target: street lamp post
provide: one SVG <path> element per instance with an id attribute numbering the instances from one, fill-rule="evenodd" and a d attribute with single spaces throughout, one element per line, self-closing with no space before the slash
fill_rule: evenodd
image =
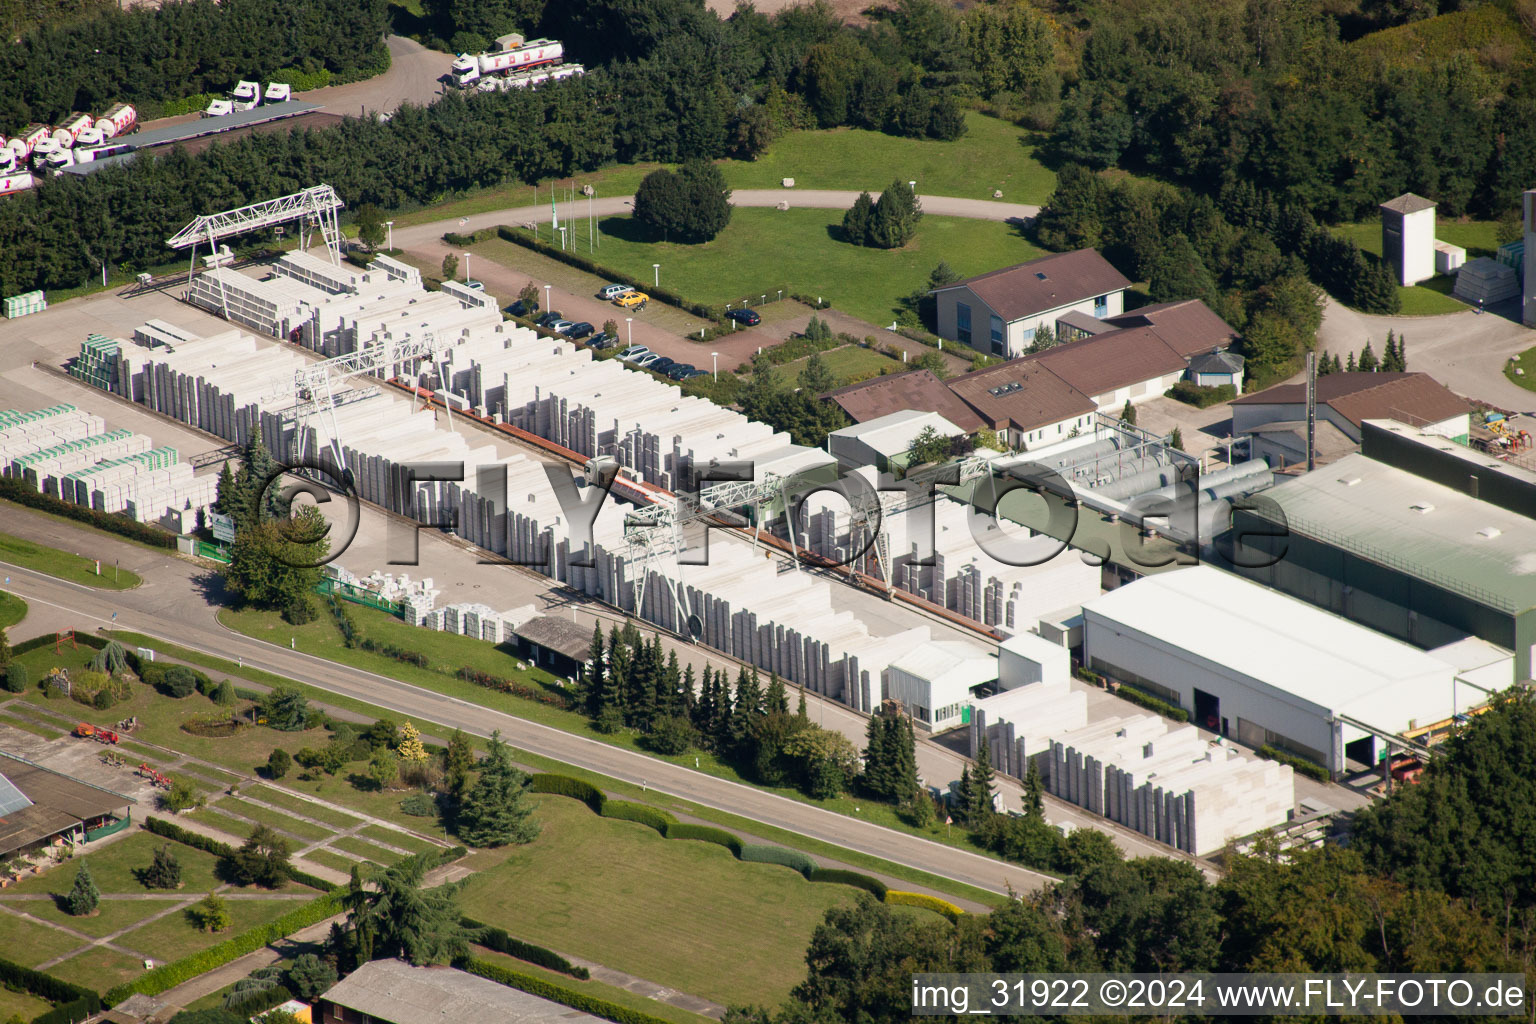
<path id="1" fill-rule="evenodd" d="M 653 282 L 655 287 L 659 288 L 659 263 L 655 263 L 653 266 Z"/>
<path id="2" fill-rule="evenodd" d="M 471 279 L 470 274 L 470 259 L 472 254 L 466 252 L 462 254 L 464 258 L 464 265 L 465 281 L 467 282 Z"/>
<path id="3" fill-rule="evenodd" d="M 909 185 L 915 196 L 915 192 L 916 180 L 909 180 Z"/>
<path id="4" fill-rule="evenodd" d="M 566 249 L 567 237 L 567 227 L 562 225 L 560 229 L 562 243 L 561 246 L 562 250 Z"/>
<path id="5" fill-rule="evenodd" d="M 551 308 L 550 303 L 550 295 L 551 285 L 547 284 L 543 287 L 546 293 L 546 298 L 544 307 L 545 313 L 549 312 Z"/>
<path id="6" fill-rule="evenodd" d="M 711 352 L 712 358 L 713 379 L 718 382 L 718 352 Z"/>
<path id="7" fill-rule="evenodd" d="M 387 241 L 387 248 L 393 251 L 392 236 L 392 231 L 393 221 L 391 220 L 386 222 L 387 232 L 388 232 Z"/>
<path id="8" fill-rule="evenodd" d="M 632 329 L 633 317 L 626 317 L 626 321 L 628 338 L 628 343 L 631 347 L 633 344 L 633 338 Z"/>

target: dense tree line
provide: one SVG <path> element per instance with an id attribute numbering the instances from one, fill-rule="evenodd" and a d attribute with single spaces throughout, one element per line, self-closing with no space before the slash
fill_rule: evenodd
<path id="1" fill-rule="evenodd" d="M 1213 885 L 1192 864 L 1159 857 L 1126 860 L 1104 833 L 1080 828 L 1059 844 L 1062 881 L 985 914 L 967 914 L 954 923 L 903 916 L 869 898 L 830 910 L 808 944 L 806 977 L 780 1009 L 731 1008 L 726 1024 L 879 1024 L 908 1020 L 914 972 L 1418 972 L 1531 972 L 1536 946 L 1536 755 L 1527 739 L 1536 727 L 1536 702 L 1524 692 L 1506 697 L 1457 735 L 1420 782 L 1358 813 L 1349 849 L 1331 845 L 1282 855 L 1266 841 L 1251 855 L 1231 855 L 1225 875 Z"/>
<path id="2" fill-rule="evenodd" d="M 1078 165 L 1066 165 L 1059 174 L 1058 187 L 1036 221 L 1035 231 L 1040 243 L 1053 250 L 1094 247 L 1131 280 L 1146 280 L 1152 302 L 1197 298 L 1206 302 L 1242 335 L 1248 376 L 1259 386 L 1293 373 L 1302 354 L 1313 346 L 1321 317 L 1320 291 L 1307 279 L 1309 270 L 1318 280 L 1374 280 L 1388 273 L 1379 262 L 1366 259 L 1352 243 L 1336 239 L 1303 211 L 1262 202 L 1247 190 L 1234 186 L 1217 199 L 1174 185 L 1103 176 Z M 1372 308 L 1364 286 L 1353 295 L 1357 303 Z M 1398 292 L 1388 276 L 1383 291 L 1395 304 Z"/>
<path id="3" fill-rule="evenodd" d="M 821 400 L 821 395 L 838 385 L 819 352 L 811 355 L 792 385 L 764 353 L 758 353 L 752 358 L 750 378 L 739 393 L 738 402 L 744 414 L 790 434 L 793 443 L 814 447 L 823 447 L 829 432 L 848 426 L 851 420 L 835 402 Z"/>
<path id="4" fill-rule="evenodd" d="M 1314 0 L 1220 0 L 1205 5 L 1160 0 L 1132 6 L 1110 3 L 1069 4 L 1081 35 L 1077 82 L 1065 92 L 1053 138 L 1065 157 L 1099 167 L 1121 164 L 1190 184 L 1212 194 L 1241 180 L 1325 221 L 1350 221 L 1372 214 L 1378 202 L 1409 190 L 1434 198 L 1445 215 L 1475 213 L 1495 217 L 1516 205 L 1520 191 L 1536 178 L 1536 142 L 1528 128 L 1536 117 L 1536 69 L 1529 56 L 1529 30 L 1506 5 L 1461 0 L 1440 4 L 1418 0 L 1370 0 L 1358 6 Z M 1419 42 L 1408 28 L 1352 40 L 1363 31 L 1461 9 L 1457 25 L 1440 28 Z"/>
<path id="5" fill-rule="evenodd" d="M 0 96 L 7 97 L 0 132 L 10 134 L 30 121 L 57 122 L 74 110 L 100 114 L 113 102 L 143 103 L 229 89 L 241 78 L 265 81 L 281 68 L 348 73 L 388 66 L 383 40 L 388 24 L 387 0 L 181 0 L 160 5 L 137 5 L 124 10 L 113 3 L 89 17 L 48 19 L 12 44 L 6 61 L 0 64 Z"/>

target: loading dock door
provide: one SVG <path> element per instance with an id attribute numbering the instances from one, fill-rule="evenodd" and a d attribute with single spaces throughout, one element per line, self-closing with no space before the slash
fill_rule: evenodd
<path id="1" fill-rule="evenodd" d="M 1221 732 L 1219 698 L 1195 687 L 1194 691 L 1194 723 L 1199 727 L 1214 732 Z"/>

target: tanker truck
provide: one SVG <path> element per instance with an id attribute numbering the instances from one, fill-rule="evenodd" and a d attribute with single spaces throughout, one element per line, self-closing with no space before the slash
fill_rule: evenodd
<path id="1" fill-rule="evenodd" d="M 558 40 L 534 40 L 499 51 L 476 54 L 461 54 L 452 63 L 451 72 L 456 84 L 462 87 L 470 86 L 485 76 L 517 72 L 559 61 L 563 55 L 563 46 Z"/>
<path id="2" fill-rule="evenodd" d="M 134 129 L 137 123 L 136 109 L 130 104 L 116 104 L 94 123 L 94 127 L 102 132 L 104 138 L 112 138 L 126 134 Z"/>
<path id="3" fill-rule="evenodd" d="M 61 146 L 67 148 L 71 147 L 77 143 L 81 135 L 85 130 L 93 127 L 93 119 L 89 114 L 76 112 L 71 114 L 66 120 L 54 128 L 52 135 L 54 140 Z"/>

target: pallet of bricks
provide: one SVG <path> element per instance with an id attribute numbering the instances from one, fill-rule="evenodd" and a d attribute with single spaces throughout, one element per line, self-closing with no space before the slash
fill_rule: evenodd
<path id="1" fill-rule="evenodd" d="M 44 292 L 40 290 L 3 298 L 4 315 L 8 320 L 47 310 L 47 303 Z"/>

